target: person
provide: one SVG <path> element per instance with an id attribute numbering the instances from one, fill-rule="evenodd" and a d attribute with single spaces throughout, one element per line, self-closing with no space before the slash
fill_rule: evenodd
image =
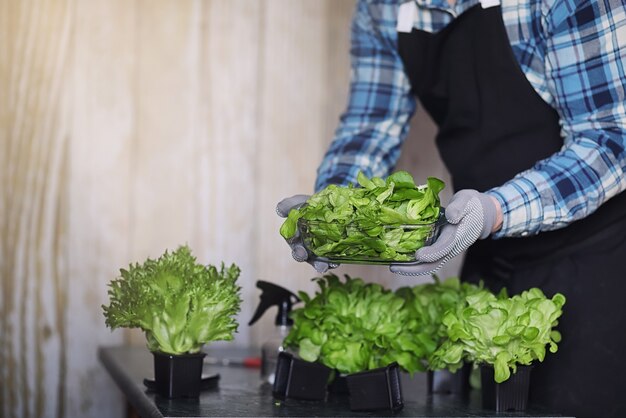
<path id="1" fill-rule="evenodd" d="M 436 144 L 450 175 L 455 192 L 445 210 L 448 223 L 435 243 L 416 252 L 417 266 L 390 265 L 391 271 L 406 275 L 431 274 L 449 259 L 467 251 L 460 277 L 473 283 L 482 280 L 495 291 L 505 286 L 511 295 L 535 286 L 550 295 L 561 291 L 568 299 L 558 327 L 564 337 L 557 354 L 550 354 L 533 370 L 530 405 L 543 405 L 555 412 L 585 416 L 626 416 L 626 398 L 618 393 L 618 381 L 624 381 L 626 367 L 620 356 L 626 351 L 626 334 L 622 329 L 626 288 L 622 262 L 626 254 L 626 168 L 626 8 L 623 1 L 541 0 L 472 0 L 358 0 L 352 24 L 352 76 L 348 106 L 341 118 L 336 134 L 317 172 L 316 191 L 330 184 L 355 183 L 358 170 L 369 176 L 387 176 L 395 166 L 418 98 L 438 127 Z M 310 257 L 296 239 L 291 243 L 294 259 L 311 263 L 320 272 L 332 266 Z M 297 195 L 280 201 L 276 211 L 283 216 L 306 200 L 307 195 Z"/>

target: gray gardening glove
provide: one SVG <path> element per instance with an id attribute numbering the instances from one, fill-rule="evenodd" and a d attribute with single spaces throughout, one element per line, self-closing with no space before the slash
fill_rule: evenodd
<path id="1" fill-rule="evenodd" d="M 474 190 L 465 189 L 454 194 L 445 210 L 445 215 L 448 223 L 444 226 L 438 238 L 432 245 L 423 247 L 416 251 L 416 264 L 408 265 L 394 264 L 390 265 L 390 270 L 395 273 L 406 275 L 422 275 L 431 274 L 437 270 L 447 261 L 463 252 L 479 239 L 484 239 L 490 235 L 495 224 L 497 211 L 496 205 L 488 195 Z"/>
<path id="2" fill-rule="evenodd" d="M 307 262 L 312 265 L 317 272 L 324 273 L 330 268 L 334 268 L 338 266 L 338 264 L 332 263 L 331 264 L 315 259 L 314 254 L 309 254 L 303 245 L 299 230 L 296 230 L 296 234 L 287 241 L 292 251 L 292 255 L 295 260 L 299 262 Z M 306 202 L 310 196 L 308 195 L 295 195 L 279 202 L 276 208 L 276 211 L 279 216 L 286 218 L 291 210 L 292 209 L 301 207 Z"/>

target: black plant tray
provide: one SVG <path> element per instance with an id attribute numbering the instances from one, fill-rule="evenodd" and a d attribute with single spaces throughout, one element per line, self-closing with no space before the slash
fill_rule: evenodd
<path id="1" fill-rule="evenodd" d="M 335 376 L 333 380 L 328 384 L 328 393 L 335 395 L 348 395 L 349 393 L 347 382 L 347 377 L 339 372 L 340 371 L 335 370 Z"/>
<path id="2" fill-rule="evenodd" d="M 399 370 L 398 364 L 394 362 L 388 366 L 363 372 L 351 374 L 347 376 L 347 382 L 349 393 L 350 410 L 354 411 L 365 411 L 388 410 L 395 412 L 401 410 L 404 406 L 403 402 Z"/>
<path id="3" fill-rule="evenodd" d="M 451 372 L 447 370 L 443 370 L 427 371 L 427 386 L 429 394 L 447 394 L 457 396 L 466 396 L 469 394 L 470 386 L 469 382 L 472 366 L 470 363 L 466 363 L 459 369 L 455 372 Z"/>
<path id="4" fill-rule="evenodd" d="M 200 386 L 200 391 L 212 390 L 217 389 L 220 377 L 219 373 L 215 373 L 215 374 L 207 376 L 202 376 Z M 148 390 L 152 392 L 156 392 L 156 382 L 152 379 L 144 378 L 143 383 Z"/>
<path id="5" fill-rule="evenodd" d="M 531 366 L 518 365 L 516 373 L 511 374 L 509 379 L 501 383 L 494 382 L 494 370 L 492 366 L 488 365 L 481 365 L 481 384 L 483 408 L 494 410 L 497 412 L 516 411 L 525 411 L 527 407 L 529 391 Z"/>
<path id="6" fill-rule="evenodd" d="M 158 395 L 172 399 L 175 398 L 198 398 L 202 384 L 202 379 L 203 359 L 206 353 L 198 353 L 174 355 L 166 353 L 156 352 L 152 352 L 154 360 L 154 383 L 153 388 Z"/>
<path id="7" fill-rule="evenodd" d="M 285 352 L 280 352 L 278 358 L 275 375 L 275 379 L 272 392 L 274 397 L 281 400 L 289 399 L 293 399 L 317 401 L 324 400 L 326 396 L 327 386 L 331 371 L 331 369 L 317 362 L 310 362 L 299 359 L 290 354 Z"/>

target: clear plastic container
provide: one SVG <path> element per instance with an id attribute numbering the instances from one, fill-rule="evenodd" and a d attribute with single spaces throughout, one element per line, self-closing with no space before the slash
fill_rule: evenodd
<path id="1" fill-rule="evenodd" d="M 331 263 L 352 264 L 415 264 L 415 251 L 420 248 L 431 244 L 438 238 L 441 229 L 446 222 L 442 209 L 439 219 L 435 222 L 424 224 L 398 225 L 371 225 L 343 224 L 336 222 L 309 221 L 304 219 L 298 220 L 298 229 L 302 238 L 303 244 L 309 253 L 319 260 Z"/>

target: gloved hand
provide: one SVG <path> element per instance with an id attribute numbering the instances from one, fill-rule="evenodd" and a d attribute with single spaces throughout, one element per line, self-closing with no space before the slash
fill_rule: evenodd
<path id="1" fill-rule="evenodd" d="M 444 226 L 438 238 L 432 245 L 423 247 L 416 251 L 416 261 L 421 264 L 407 265 L 393 264 L 389 266 L 392 272 L 404 275 L 420 275 L 431 274 L 437 270 L 447 261 L 463 252 L 479 239 L 484 239 L 491 234 L 497 219 L 497 209 L 496 204 L 489 195 L 474 190 L 464 189 L 454 194 L 445 210 L 445 215 L 448 223 Z"/>
<path id="2" fill-rule="evenodd" d="M 292 255 L 295 260 L 299 262 L 303 262 L 305 261 L 312 265 L 317 272 L 324 273 L 330 268 L 334 268 L 338 266 L 338 264 L 332 263 L 330 264 L 316 259 L 312 253 L 310 256 L 305 247 L 303 245 L 299 230 L 296 230 L 296 234 L 287 241 L 292 251 Z M 286 218 L 291 210 L 291 209 L 298 208 L 306 202 L 310 196 L 308 195 L 294 195 L 294 196 L 281 200 L 276 207 L 276 211 L 279 216 Z"/>

